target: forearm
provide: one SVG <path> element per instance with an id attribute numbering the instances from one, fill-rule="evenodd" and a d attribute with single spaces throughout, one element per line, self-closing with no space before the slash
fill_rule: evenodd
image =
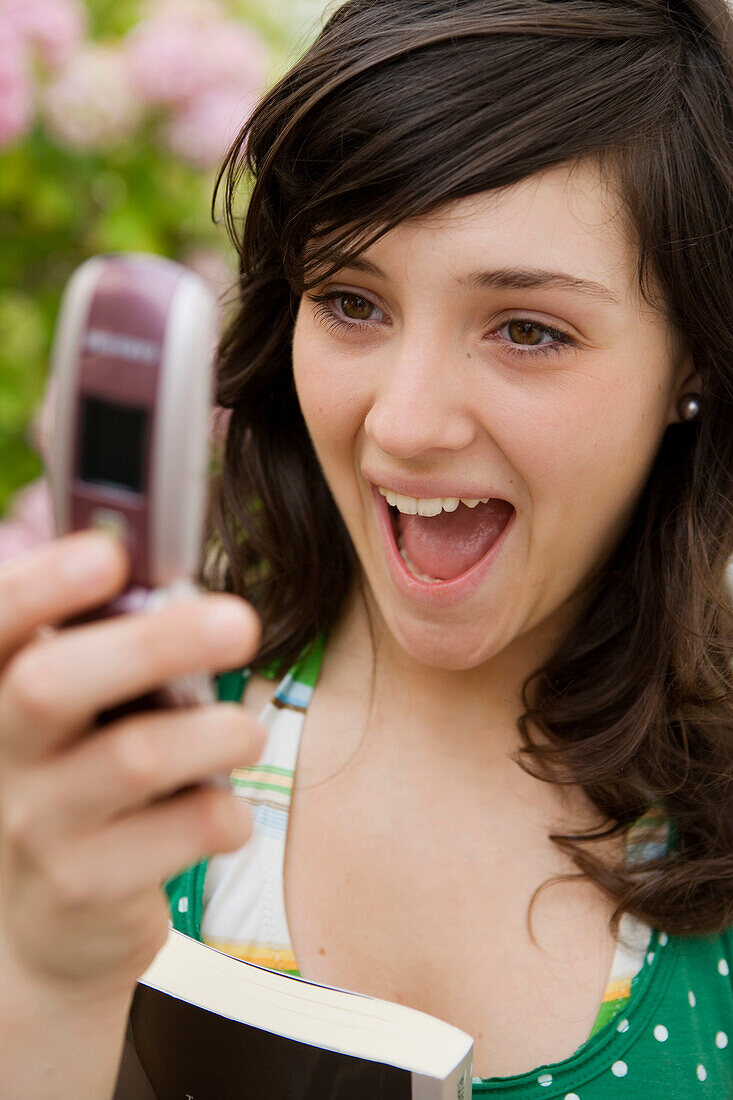
<path id="1" fill-rule="evenodd" d="M 19 1100 L 112 1100 L 126 1029 L 129 1007 L 132 997 L 101 1001 L 66 991 L 50 989 L 26 974 L 0 944 L 0 1095 Z"/>

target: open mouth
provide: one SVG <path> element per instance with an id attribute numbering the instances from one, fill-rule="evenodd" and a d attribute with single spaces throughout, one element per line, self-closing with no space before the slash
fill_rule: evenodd
<path id="1" fill-rule="evenodd" d="M 509 522 L 514 512 L 513 506 L 507 501 L 492 498 L 485 503 L 479 503 L 473 508 L 461 502 L 453 512 L 443 511 L 435 516 L 412 515 L 401 513 L 396 506 L 388 505 L 390 524 L 397 549 L 411 574 L 425 583 L 433 584 L 456 579 L 471 570 L 490 552 Z"/>

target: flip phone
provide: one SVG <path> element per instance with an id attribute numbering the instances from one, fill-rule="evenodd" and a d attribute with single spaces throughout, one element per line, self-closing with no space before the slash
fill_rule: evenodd
<path id="1" fill-rule="evenodd" d="M 63 293 L 51 355 L 55 403 L 47 469 L 58 536 L 83 528 L 113 528 L 125 540 L 132 564 L 128 588 L 114 600 L 73 620 L 78 623 L 139 610 L 152 610 L 165 601 L 197 592 L 195 578 L 200 560 L 207 493 L 214 354 L 217 338 L 217 306 L 213 295 L 199 276 L 178 263 L 153 255 L 129 253 L 94 256 L 73 273 Z M 99 725 L 137 710 L 217 701 L 211 677 L 203 673 L 183 678 L 99 715 Z"/>

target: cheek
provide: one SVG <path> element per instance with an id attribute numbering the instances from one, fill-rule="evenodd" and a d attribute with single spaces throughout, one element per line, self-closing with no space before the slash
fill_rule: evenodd
<path id="1" fill-rule="evenodd" d="M 327 347 L 311 330 L 295 325 L 292 347 L 293 378 L 301 410 L 317 450 L 321 441 L 352 438 L 363 419 L 367 395 L 365 383 L 366 372 L 359 372 L 357 363 L 347 355 L 341 355 L 332 347 Z"/>
<path id="2" fill-rule="evenodd" d="M 502 408 L 495 424 L 504 452 L 526 475 L 534 490 L 566 484 L 581 492 L 584 482 L 598 488 L 605 483 L 621 487 L 625 483 L 634 483 L 642 470 L 646 471 L 657 450 L 665 424 L 667 405 L 663 381 L 664 367 L 653 358 L 628 357 L 620 349 L 611 356 L 599 356 L 584 367 L 527 379 L 503 395 Z M 488 409 L 497 403 L 489 392 L 485 396 Z"/>
<path id="3" fill-rule="evenodd" d="M 642 372 L 613 371 L 610 363 L 608 371 L 568 376 L 559 384 L 543 386 L 543 394 L 526 391 L 513 407 L 511 423 L 502 424 L 502 449 L 525 483 L 531 504 L 532 543 L 539 559 L 554 571 L 555 581 L 573 583 L 610 550 L 623 533 L 635 503 L 647 479 L 664 430 L 664 410 L 657 382 Z"/>

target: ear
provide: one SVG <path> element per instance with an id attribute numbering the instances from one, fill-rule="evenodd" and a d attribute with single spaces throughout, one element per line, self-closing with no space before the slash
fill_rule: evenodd
<path id="1" fill-rule="evenodd" d="M 695 369 L 692 355 L 688 354 L 681 360 L 676 371 L 675 382 L 671 392 L 670 401 L 668 412 L 667 424 L 677 424 L 682 423 L 678 410 L 679 399 L 688 394 L 700 395 L 702 391 L 702 379 L 700 375 Z"/>

